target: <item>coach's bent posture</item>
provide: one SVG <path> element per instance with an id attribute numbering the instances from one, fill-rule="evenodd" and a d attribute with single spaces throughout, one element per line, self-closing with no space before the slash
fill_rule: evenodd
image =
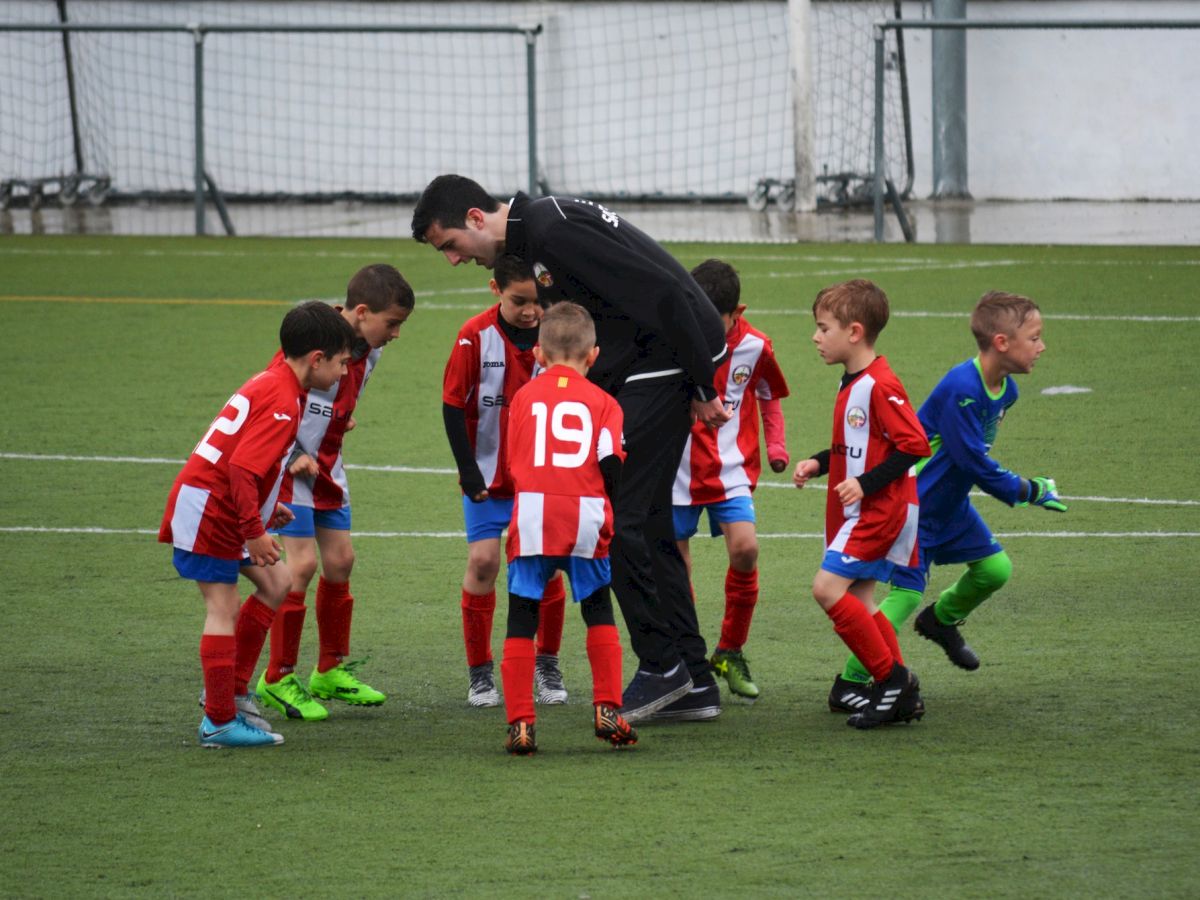
<path id="1" fill-rule="evenodd" d="M 614 504 L 613 584 L 640 667 L 623 694 L 623 714 L 629 722 L 643 721 L 670 704 L 716 715 L 720 701 L 692 602 L 686 570 L 674 540 L 670 488 L 694 416 L 714 428 L 729 419 L 713 388 L 714 365 L 726 354 L 724 328 L 714 308 L 686 269 L 648 236 L 597 202 L 563 197 L 531 198 L 519 192 L 508 204 L 498 202 L 477 183 L 460 175 L 441 175 L 428 185 L 414 209 L 412 236 L 442 252 L 453 266 L 470 260 L 490 269 L 501 252 L 518 255 L 532 267 L 543 304 L 569 298 L 585 307 L 595 320 L 600 355 L 588 378 L 617 398 L 623 410 L 626 459 Z"/>

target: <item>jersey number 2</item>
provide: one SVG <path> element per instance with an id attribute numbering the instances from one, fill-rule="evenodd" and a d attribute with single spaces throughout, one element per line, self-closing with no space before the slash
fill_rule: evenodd
<path id="1" fill-rule="evenodd" d="M 242 426 L 246 420 L 250 409 L 250 401 L 242 395 L 234 394 L 226 405 L 234 408 L 236 414 L 232 419 L 221 416 L 214 420 L 210 428 L 193 451 L 209 462 L 215 465 L 223 453 L 208 442 L 210 437 L 216 432 L 231 435 L 235 434 Z"/>
<path id="2" fill-rule="evenodd" d="M 571 452 L 554 452 L 551 456 L 551 465 L 558 468 L 577 468 L 583 465 L 589 457 L 593 433 L 593 426 L 589 409 L 585 404 L 574 401 L 565 401 L 555 404 L 551 412 L 545 402 L 537 401 L 531 404 L 531 413 L 536 422 L 534 454 L 534 467 L 546 466 L 547 422 L 554 438 L 562 443 L 577 445 L 577 449 Z M 580 421 L 582 427 L 569 427 L 563 421 L 568 415 Z"/>

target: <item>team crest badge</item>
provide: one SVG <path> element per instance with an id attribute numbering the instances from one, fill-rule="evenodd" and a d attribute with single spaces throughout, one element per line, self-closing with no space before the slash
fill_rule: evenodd
<path id="1" fill-rule="evenodd" d="M 751 372 L 750 367 L 743 364 L 734 369 L 731 376 L 733 381 L 736 385 L 742 385 L 749 379 Z"/>
<path id="2" fill-rule="evenodd" d="M 550 288 L 553 284 L 553 278 L 545 266 L 539 262 L 535 262 L 532 266 L 536 282 L 544 288 Z"/>
<path id="3" fill-rule="evenodd" d="M 859 407 L 853 407 L 846 412 L 846 421 L 849 426 L 853 428 L 861 428 L 866 422 L 866 415 L 864 410 Z"/>

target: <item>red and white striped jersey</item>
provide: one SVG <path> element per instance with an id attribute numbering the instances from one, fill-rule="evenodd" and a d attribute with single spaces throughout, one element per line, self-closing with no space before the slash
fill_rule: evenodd
<path id="1" fill-rule="evenodd" d="M 877 357 L 863 372 L 839 391 L 835 405 L 829 467 L 826 518 L 827 548 L 866 562 L 886 559 L 899 565 L 917 565 L 918 497 L 914 467 L 878 491 L 844 508 L 833 488 L 847 478 L 856 477 L 878 465 L 894 451 L 921 456 L 930 456 L 930 445 L 902 385 L 883 357 Z"/>
<path id="2" fill-rule="evenodd" d="M 509 438 L 511 474 L 516 493 L 506 548 L 509 561 L 521 556 L 576 556 L 588 558 L 606 558 L 613 531 L 611 505 L 598 463 L 612 454 L 623 460 L 625 455 L 622 445 L 623 412 L 615 399 L 567 366 L 553 366 L 518 391 L 512 405 Z"/>
<path id="3" fill-rule="evenodd" d="M 173 485 L 160 528 L 159 541 L 192 552 L 224 559 L 242 559 L 244 542 L 230 489 L 229 468 L 234 464 L 257 475 L 260 512 L 264 525 L 273 513 L 278 495 L 282 465 L 294 442 L 300 418 L 304 391 L 291 368 L 275 366 L 255 376 L 234 394 L 193 451 Z"/>
<path id="4" fill-rule="evenodd" d="M 304 478 L 297 479 L 284 469 L 279 500 L 320 510 L 338 509 L 350 502 L 348 481 L 344 467 L 343 445 L 346 428 L 383 349 L 371 349 L 362 341 L 347 364 L 347 374 L 327 391 L 309 390 L 304 406 L 296 441 L 297 448 L 316 459 L 319 471 L 314 482 Z M 271 366 L 287 366 L 281 350 L 272 361 Z"/>
<path id="5" fill-rule="evenodd" d="M 443 403 L 464 409 L 468 434 L 476 460 L 491 497 L 513 497 L 513 487 L 508 472 L 508 455 L 506 440 L 509 406 L 518 389 L 531 380 L 538 370 L 531 350 L 518 350 L 499 324 L 499 303 L 468 320 L 459 331 L 445 369 L 443 387 Z"/>
<path id="6" fill-rule="evenodd" d="M 734 416 L 717 430 L 696 422 L 684 450 L 674 484 L 672 502 L 678 506 L 702 505 L 748 495 L 755 489 L 761 470 L 759 400 L 780 399 L 789 395 L 788 386 L 774 354 L 770 339 L 740 316 L 727 335 L 728 352 L 723 363 L 716 370 L 714 384 L 726 409 Z"/>

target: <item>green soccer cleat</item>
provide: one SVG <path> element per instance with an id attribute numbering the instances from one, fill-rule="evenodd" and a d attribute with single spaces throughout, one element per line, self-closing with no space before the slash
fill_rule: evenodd
<path id="1" fill-rule="evenodd" d="M 267 683 L 264 671 L 258 682 L 256 689 L 260 701 L 265 705 L 284 713 L 287 717 L 307 721 L 320 721 L 326 719 L 329 714 L 327 709 L 315 701 L 307 689 L 293 673 L 289 673 L 277 682 Z"/>
<path id="2" fill-rule="evenodd" d="M 310 677 L 308 688 L 313 696 L 323 699 L 336 699 L 352 705 L 373 706 L 382 705 L 386 699 L 386 695 L 358 679 L 354 671 L 363 661 L 355 661 L 340 664 L 325 672 L 318 672 L 315 668 Z"/>
<path id="3" fill-rule="evenodd" d="M 752 679 L 748 667 L 748 663 L 743 653 L 739 650 L 726 650 L 718 649 L 714 653 L 710 661 L 715 672 L 726 680 L 731 693 L 739 697 L 752 702 L 758 699 L 760 693 L 759 689 Z"/>

